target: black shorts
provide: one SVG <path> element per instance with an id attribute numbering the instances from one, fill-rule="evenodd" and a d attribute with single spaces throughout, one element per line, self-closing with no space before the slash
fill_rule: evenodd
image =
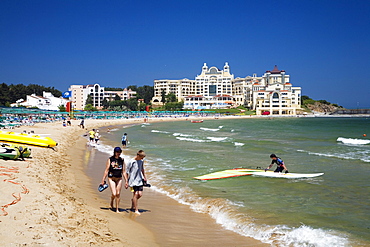
<path id="1" fill-rule="evenodd" d="M 143 186 L 133 186 L 133 188 L 134 192 L 139 191 L 143 191 Z"/>
<path id="2" fill-rule="evenodd" d="M 284 167 L 280 166 L 278 166 L 274 172 L 282 172 L 284 169 Z"/>
<path id="3" fill-rule="evenodd" d="M 94 139 L 95 138 L 89 137 L 90 141 L 93 141 Z"/>
<path id="4" fill-rule="evenodd" d="M 127 142 L 126 141 L 122 141 L 122 145 L 126 145 Z"/>

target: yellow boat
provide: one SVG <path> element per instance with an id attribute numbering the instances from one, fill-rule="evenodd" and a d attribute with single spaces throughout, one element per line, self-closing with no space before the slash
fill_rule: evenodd
<path id="1" fill-rule="evenodd" d="M 8 142 L 13 143 L 17 143 L 30 145 L 44 147 L 51 148 L 56 146 L 57 144 L 55 141 L 48 137 L 42 137 L 38 135 L 32 134 L 20 133 L 10 132 L 0 131 L 0 141 Z"/>

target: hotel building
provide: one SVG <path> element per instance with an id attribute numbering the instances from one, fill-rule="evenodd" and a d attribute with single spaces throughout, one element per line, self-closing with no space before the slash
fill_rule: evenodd
<path id="1" fill-rule="evenodd" d="M 152 104 L 160 104 L 162 97 L 162 91 L 166 94 L 172 93 L 176 95 L 178 101 L 184 101 L 184 109 L 206 109 L 229 108 L 242 105 L 247 107 L 252 110 L 256 110 L 257 115 L 267 114 L 284 115 L 295 115 L 297 109 L 301 109 L 301 88 L 292 86 L 290 82 L 290 76 L 286 74 L 284 70 L 278 70 L 277 66 L 271 71 L 266 71 L 263 76 L 259 77 L 255 74 L 242 78 L 238 77 L 234 79 L 234 75 L 230 73 L 230 68 L 227 62 L 221 71 L 216 67 L 209 67 L 204 63 L 201 74 L 196 76 L 194 80 L 185 79 L 179 80 L 154 80 L 154 96 L 152 100 Z"/>
<path id="2" fill-rule="evenodd" d="M 105 91 L 104 87 L 102 87 L 98 84 L 92 84 L 90 85 L 71 85 L 69 89 L 71 92 L 71 97 L 69 98 L 72 102 L 75 110 L 84 110 L 88 96 L 90 95 L 92 99 L 93 104 L 92 105 L 98 109 L 103 109 L 102 103 L 105 98 L 108 102 L 114 100 L 117 94 L 121 100 L 126 100 L 136 96 L 136 92 L 126 88 L 122 91 Z"/>

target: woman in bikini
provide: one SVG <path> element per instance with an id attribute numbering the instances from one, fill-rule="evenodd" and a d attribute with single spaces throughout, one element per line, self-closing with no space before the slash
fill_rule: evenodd
<path id="1" fill-rule="evenodd" d="M 104 184 L 105 182 L 106 177 L 108 176 L 108 183 L 112 193 L 110 206 L 113 210 L 114 208 L 114 199 L 115 201 L 115 208 L 117 213 L 119 212 L 119 208 L 120 196 L 123 180 L 122 182 L 122 177 L 124 177 L 125 181 L 125 188 L 128 188 L 128 181 L 127 177 L 126 168 L 124 161 L 120 156 L 123 150 L 119 147 L 115 147 L 114 150 L 113 156 L 110 157 L 107 161 L 105 171 L 102 179 L 102 183 L 100 184 Z"/>

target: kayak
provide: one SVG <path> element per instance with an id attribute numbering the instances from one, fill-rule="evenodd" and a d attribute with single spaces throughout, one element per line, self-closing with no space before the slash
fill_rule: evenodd
<path id="1" fill-rule="evenodd" d="M 57 144 L 56 142 L 49 137 L 42 137 L 38 135 L 32 134 L 20 133 L 10 132 L 0 131 L 0 141 L 2 141 L 14 143 L 24 144 L 43 147 L 51 148 L 56 146 Z"/>
<path id="2" fill-rule="evenodd" d="M 10 159 L 14 160 L 18 158 L 19 158 L 20 154 L 18 150 L 15 148 L 0 147 L 0 158 L 3 159 L 9 160 Z"/>

